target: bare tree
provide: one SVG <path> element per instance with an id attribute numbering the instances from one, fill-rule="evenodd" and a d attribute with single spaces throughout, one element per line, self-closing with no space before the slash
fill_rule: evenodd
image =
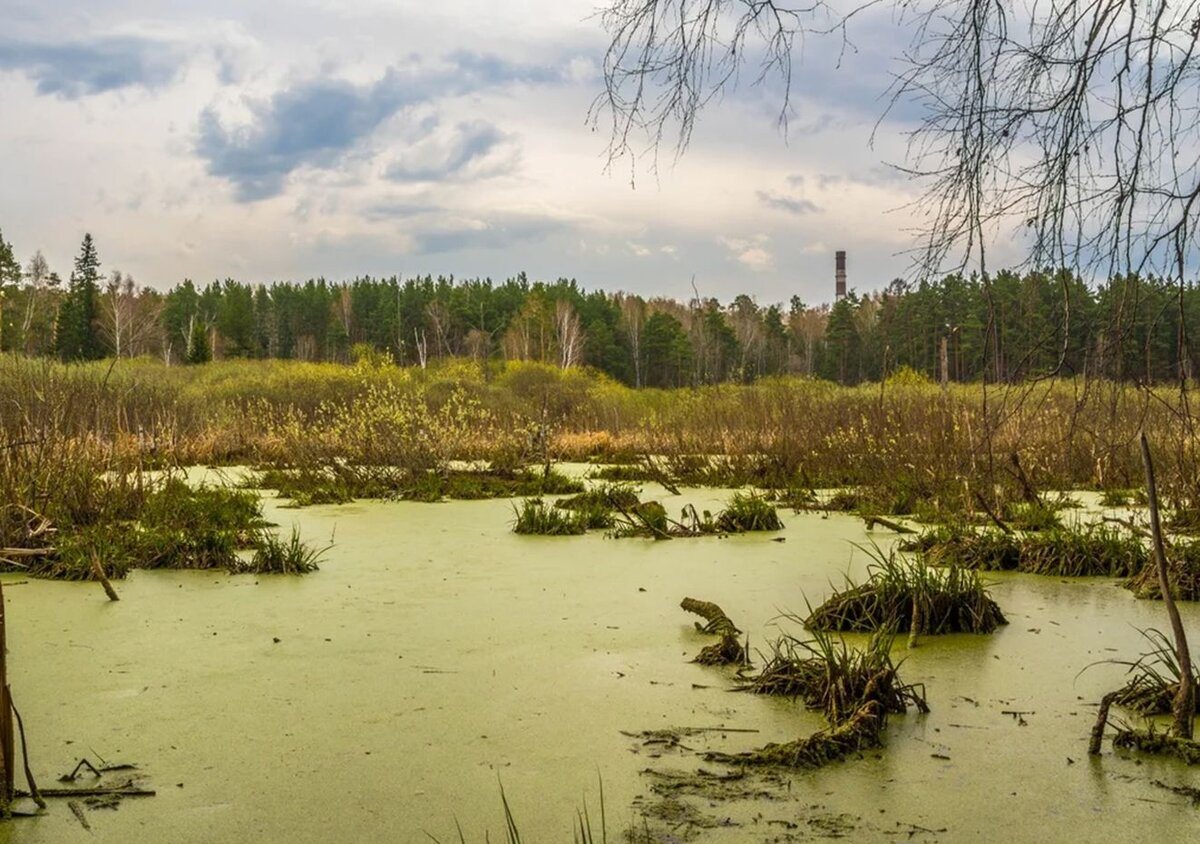
<path id="1" fill-rule="evenodd" d="M 161 306 L 159 299 L 149 290 L 139 290 L 133 277 L 115 269 L 101 298 L 100 331 L 115 357 L 131 357 L 144 353 L 148 343 L 158 331 Z"/>
<path id="2" fill-rule="evenodd" d="M 26 354 L 31 354 L 31 329 L 37 314 L 38 307 L 52 276 L 48 263 L 40 249 L 30 259 L 25 269 L 25 279 L 29 289 L 21 329 L 22 346 Z"/>
<path id="3" fill-rule="evenodd" d="M 566 369 L 578 364 L 583 350 L 583 332 L 578 315 L 569 301 L 559 299 L 555 303 L 555 338 L 559 353 L 559 368 Z"/>
<path id="4" fill-rule="evenodd" d="M 1028 262 L 1102 272 L 1155 272 L 1174 279 L 1195 265 L 1200 194 L 1200 110 L 1196 100 L 1200 0 L 1134 2 L 1130 0 L 916 0 L 850 0 L 841 6 L 816 0 L 794 4 L 772 0 L 613 0 L 600 17 L 611 38 L 604 64 L 605 88 L 592 107 L 592 121 L 610 123 L 610 161 L 639 155 L 639 135 L 655 150 L 674 128 L 676 149 L 685 149 L 700 111 L 747 69 L 780 91 L 779 116 L 785 127 L 793 93 L 803 93 L 803 77 L 792 75 L 793 61 L 805 36 L 830 35 L 848 45 L 856 18 L 874 10 L 890 12 L 898 43 L 910 46 L 896 57 L 901 70 L 887 94 L 891 106 L 915 107 L 919 116 L 902 168 L 924 188 L 915 210 L 914 268 L 921 274 L 973 266 L 986 270 L 987 243 L 1004 227 L 1015 228 L 1028 245 Z"/>
<path id="5" fill-rule="evenodd" d="M 645 302 L 639 297 L 627 294 L 618 294 L 617 300 L 621 318 L 621 322 L 626 332 L 634 368 L 635 386 L 640 388 L 643 384 L 641 339 L 646 316 Z"/>

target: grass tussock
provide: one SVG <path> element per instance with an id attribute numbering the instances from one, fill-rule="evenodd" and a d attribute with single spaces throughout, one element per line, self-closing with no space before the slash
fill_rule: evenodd
<path id="1" fill-rule="evenodd" d="M 848 582 L 846 588 L 837 592 L 810 613 L 804 623 L 810 630 L 855 632 L 888 629 L 912 634 L 989 633 L 1007 622 L 999 607 L 989 594 L 976 571 L 955 566 L 935 568 L 918 561 L 908 561 L 894 552 L 886 553 L 876 546 L 862 549 L 871 556 L 867 582 L 858 585 Z"/>
<path id="2" fill-rule="evenodd" d="M 1183 542 L 1175 541 L 1167 547 L 1168 560 L 1167 573 L 1172 596 L 1179 601 L 1200 601 L 1200 541 L 1191 541 Z M 1128 580 L 1125 585 L 1140 599 L 1162 600 L 1162 592 L 1158 577 L 1157 568 L 1152 560 L 1148 560 L 1142 570 Z"/>
<path id="3" fill-rule="evenodd" d="M 929 565 L 957 567 L 990 571 L 1009 571 L 1065 577 L 1130 577 L 1144 568 L 1148 560 L 1147 550 L 1140 537 L 1101 524 L 1076 528 L 1056 528 L 1026 535 L 1008 534 L 992 530 L 978 531 L 959 526 L 945 526 L 928 531 L 904 547 L 919 552 Z"/>
<path id="4" fill-rule="evenodd" d="M 608 529 L 617 526 L 617 512 L 626 513 L 639 505 L 638 490 L 628 484 L 620 483 L 604 483 L 597 487 L 555 502 L 557 508 L 572 511 L 582 519 L 588 529 Z"/>
<path id="5" fill-rule="evenodd" d="M 894 636 L 889 630 L 872 637 L 866 648 L 852 647 L 831 634 L 815 631 L 812 640 L 802 641 L 786 636 L 773 645 L 773 654 L 757 677 L 746 681 L 740 689 L 761 694 L 783 694 L 804 700 L 805 705 L 824 714 L 830 727 L 792 742 L 769 744 L 757 750 L 738 754 L 708 754 L 708 759 L 739 765 L 779 765 L 789 767 L 818 767 L 867 748 L 881 746 L 888 715 L 905 713 L 910 707 L 927 713 L 923 689 L 903 683 L 890 654 Z"/>
<path id="6" fill-rule="evenodd" d="M 303 541 L 297 528 L 293 527 L 289 537 L 285 540 L 272 531 L 262 531 L 257 540 L 253 555 L 249 561 L 239 560 L 238 564 L 230 569 L 232 573 L 271 574 L 307 574 L 318 570 L 320 561 L 330 546 L 322 547 L 313 546 Z"/>
<path id="7" fill-rule="evenodd" d="M 754 531 L 775 531 L 783 529 L 783 524 L 778 515 L 775 506 L 764 497 L 756 494 L 739 492 L 734 494 L 724 509 L 717 515 L 716 524 L 718 530 L 728 533 L 736 533 Z"/>
<path id="8" fill-rule="evenodd" d="M 1133 662 L 1114 660 L 1105 661 L 1128 666 L 1129 679 L 1117 692 L 1113 702 L 1120 706 L 1141 716 L 1171 715 L 1173 701 L 1179 690 L 1181 672 L 1173 645 L 1161 631 L 1152 628 L 1141 631 L 1148 644 L 1148 650 Z M 1200 670 L 1193 666 L 1193 676 L 1200 676 Z M 1197 689 L 1200 693 L 1200 682 Z"/>
<path id="9" fill-rule="evenodd" d="M 515 520 L 513 526 L 513 533 L 528 535 L 550 535 L 555 536 L 584 534 L 587 529 L 587 520 L 585 515 L 578 512 L 556 508 L 540 498 L 524 500 L 519 506 L 514 505 Z"/>

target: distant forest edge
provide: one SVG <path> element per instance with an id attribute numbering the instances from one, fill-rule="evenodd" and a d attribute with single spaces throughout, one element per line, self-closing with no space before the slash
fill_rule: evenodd
<path id="1" fill-rule="evenodd" d="M 422 368 L 446 357 L 480 361 L 534 361 L 561 367 L 589 366 L 631 386 L 671 387 L 754 381 L 763 376 L 790 374 L 814 376 L 845 384 L 879 380 L 901 370 L 956 381 L 1013 381 L 1045 375 L 1086 375 L 1138 382 L 1163 382 L 1191 376 L 1196 358 L 1188 340 L 1200 325 L 1200 288 L 1151 277 L 1123 276 L 1092 286 L 1068 271 L 999 272 L 987 279 L 955 275 L 911 284 L 897 279 L 878 292 L 850 295 L 832 304 L 807 305 L 794 295 L 788 303 L 762 306 L 745 294 L 726 304 L 707 297 L 684 301 L 580 288 L 574 280 L 530 281 L 522 274 L 508 280 L 400 277 L 253 285 L 229 279 L 199 287 L 188 279 L 165 293 L 139 284 L 119 271 L 103 276 L 95 242 L 86 234 L 65 285 L 38 251 L 23 266 L 0 232 L 0 352 L 74 360 L 152 356 L 171 362 L 200 363 L 216 358 L 274 358 L 347 363 L 369 357 Z"/>

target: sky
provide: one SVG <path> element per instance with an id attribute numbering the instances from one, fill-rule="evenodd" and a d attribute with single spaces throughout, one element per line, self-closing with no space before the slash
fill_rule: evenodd
<path id="1" fill-rule="evenodd" d="M 766 305 L 799 297 L 809 304 L 832 300 L 834 250 L 847 250 L 850 286 L 867 293 L 909 272 L 909 211 L 917 189 L 891 166 L 903 158 L 906 124 L 901 113 L 879 124 L 895 40 L 885 20 L 860 19 L 839 65 L 837 50 L 810 41 L 797 61 L 788 131 L 780 130 L 778 87 L 742 83 L 703 111 L 687 151 L 677 159 L 672 149 L 607 167 L 605 126 L 588 124 L 588 109 L 603 87 L 599 68 L 608 39 L 596 15 L 598 0 L 446 0 L 435 4 L 405 0 L 175 0 L 7 0 L 0 48 L 0 229 L 23 262 L 38 248 L 65 279 L 84 232 L 93 234 L 105 272 L 118 269 L 163 290 L 189 277 L 199 283 L 230 277 L 249 282 L 422 274 L 489 277 L 576 278 L 583 287 L 680 297 L 698 293 L 727 301 L 744 292 Z"/>

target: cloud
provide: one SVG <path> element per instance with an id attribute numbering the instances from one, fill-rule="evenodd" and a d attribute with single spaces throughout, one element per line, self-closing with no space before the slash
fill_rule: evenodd
<path id="1" fill-rule="evenodd" d="M 303 81 L 262 101 L 249 103 L 250 120 L 247 126 L 228 128 L 212 106 L 201 114 L 195 152 L 208 162 L 209 173 L 233 182 L 239 201 L 254 201 L 280 194 L 290 173 L 303 166 L 328 167 L 399 112 L 411 106 L 511 84 L 547 84 L 564 78 L 557 68 L 521 64 L 486 55 L 460 51 L 451 54 L 441 66 L 389 67 L 380 79 L 365 85 L 323 78 Z M 470 162 L 489 141 L 488 133 L 475 125 L 462 142 L 460 166 Z M 437 171 L 437 162 L 425 165 L 430 175 Z M 404 164 L 392 177 L 404 180 Z M 454 163 L 452 153 L 440 166 Z"/>
<path id="2" fill-rule="evenodd" d="M 798 215 L 802 215 L 821 212 L 821 208 L 808 199 L 785 196 L 766 191 L 758 191 L 757 196 L 762 203 L 770 208 L 781 210 Z"/>
<path id="3" fill-rule="evenodd" d="M 738 262 L 757 272 L 764 272 L 774 268 L 774 255 L 767 247 L 770 238 L 763 233 L 746 238 L 718 237 L 717 242 L 726 248 Z"/>
<path id="4" fill-rule="evenodd" d="M 477 178 L 495 175 L 512 170 L 516 165 L 518 154 L 506 135 L 494 125 L 483 121 L 460 122 L 446 131 L 440 131 L 436 125 L 429 127 L 429 134 L 412 145 L 401 154 L 400 158 L 385 170 L 386 178 L 399 182 L 439 181 L 468 176 Z"/>
<path id="5" fill-rule="evenodd" d="M 416 251 L 423 254 L 450 253 L 484 249 L 488 250 L 509 248 L 519 242 L 543 239 L 567 227 L 566 221 L 549 216 L 516 212 L 498 212 L 475 218 L 445 220 L 429 230 L 415 234 Z"/>
<path id="6" fill-rule="evenodd" d="M 170 42 L 134 36 L 111 36 L 82 41 L 54 43 L 0 39 L 0 69 L 18 70 L 35 82 L 37 93 L 72 99 L 133 87 L 155 88 L 164 86 L 176 79 L 183 67 L 185 56 L 178 46 Z"/>

